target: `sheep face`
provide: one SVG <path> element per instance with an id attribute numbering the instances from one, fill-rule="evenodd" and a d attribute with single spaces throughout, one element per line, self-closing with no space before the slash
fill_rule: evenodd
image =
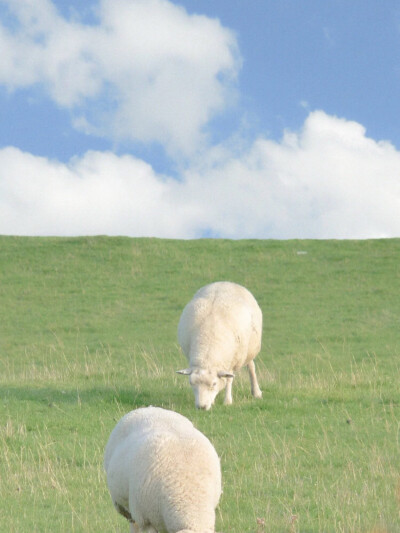
<path id="1" fill-rule="evenodd" d="M 226 387 L 226 378 L 233 378 L 234 374 L 223 371 L 215 371 L 203 369 L 187 369 L 177 372 L 182 374 L 189 375 L 189 381 L 195 396 L 195 406 L 199 409 L 209 410 L 212 406 L 218 393 Z"/>

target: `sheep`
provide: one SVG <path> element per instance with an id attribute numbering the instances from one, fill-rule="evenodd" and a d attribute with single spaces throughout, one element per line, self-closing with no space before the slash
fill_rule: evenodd
<path id="1" fill-rule="evenodd" d="M 130 521 L 130 533 L 213 533 L 215 525 L 215 512 L 221 493 L 221 471 L 219 458 L 213 446 L 206 436 L 196 429 L 188 419 L 173 411 L 151 406 L 130 411 L 115 426 L 106 445 L 104 457 L 104 463 L 109 491 L 116 510 Z"/>
<path id="2" fill-rule="evenodd" d="M 226 386 L 224 405 L 232 405 L 232 384 L 234 373 L 244 366 L 248 365 L 252 393 L 255 398 L 261 398 L 262 394 L 256 377 L 254 359 L 261 349 L 262 325 L 262 312 L 253 295 L 244 287 L 232 282 L 222 281 L 209 284 L 198 290 L 191 301 L 184 308 L 178 324 L 178 341 L 189 362 L 190 367 L 176 372 L 188 376 L 194 393 L 196 408 L 209 410 L 213 404 L 218 393 Z"/>

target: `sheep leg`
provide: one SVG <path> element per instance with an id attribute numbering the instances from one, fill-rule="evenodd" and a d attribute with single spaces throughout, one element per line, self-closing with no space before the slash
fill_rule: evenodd
<path id="1" fill-rule="evenodd" d="M 157 533 L 157 530 L 150 525 L 146 525 L 142 527 L 141 527 L 136 523 L 134 521 L 130 521 L 130 533 Z"/>
<path id="2" fill-rule="evenodd" d="M 226 383 L 225 394 L 224 405 L 231 405 L 233 400 L 232 399 L 232 387 L 233 379 L 232 377 L 228 377 L 227 379 L 226 377 Z"/>
<path id="3" fill-rule="evenodd" d="M 261 398 L 262 396 L 262 392 L 259 386 L 257 379 L 255 368 L 255 364 L 253 360 L 252 360 L 248 363 L 248 367 L 251 385 L 251 389 L 252 395 L 256 398 Z"/>

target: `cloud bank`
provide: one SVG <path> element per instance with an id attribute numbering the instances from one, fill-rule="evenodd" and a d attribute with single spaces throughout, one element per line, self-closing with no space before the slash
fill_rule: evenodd
<path id="1" fill-rule="evenodd" d="M 0 50 L 0 83 L 10 92 L 34 88 L 70 112 L 73 125 L 91 135 L 100 135 L 115 141 L 121 139 L 160 144 L 174 163 L 180 162 L 182 171 L 179 179 L 157 173 L 151 165 L 131 155 L 120 156 L 112 152 L 90 151 L 65 163 L 27 153 L 11 146 L 0 149 L 0 232 L 4 234 L 33 235 L 92 235 L 97 234 L 183 238 L 207 236 L 237 238 L 358 238 L 400 236 L 400 153 L 389 143 L 369 139 L 362 125 L 318 111 L 310 112 L 300 131 L 286 131 L 279 142 L 261 136 L 250 142 L 238 134 L 217 146 L 211 146 L 206 137 L 211 119 L 225 110 L 235 97 L 235 83 L 241 64 L 236 36 L 217 20 L 189 13 L 168 0 L 98 0 L 92 23 L 62 16 L 50 0 L 0 0 Z"/>
<path id="2" fill-rule="evenodd" d="M 7 234 L 32 235 L 69 235 L 96 234 L 193 238 L 206 234 L 217 237 L 241 238 L 362 238 L 400 236 L 400 153 L 389 142 L 378 142 L 367 137 L 362 125 L 316 111 L 309 114 L 300 132 L 286 131 L 280 143 L 260 137 L 249 147 L 240 151 L 227 145 L 218 146 L 203 153 L 201 162 L 191 165 L 179 181 L 154 172 L 151 166 L 129 155 L 118 156 L 110 152 L 90 152 L 65 164 L 34 156 L 11 147 L 0 150 L 0 232 Z"/>
<path id="3" fill-rule="evenodd" d="M 125 139 L 147 143 L 160 142 L 169 154 L 189 156 L 204 142 L 205 128 L 211 118 L 224 110 L 235 97 L 234 83 L 241 63 L 235 35 L 216 20 L 198 15 L 190 15 L 182 8 L 166 0 L 100 0 L 96 12 L 97 24 L 90 25 L 61 17 L 51 0 L 1 0 L 0 5 L 6 5 L 7 23 L 0 24 L 0 47 L 2 54 L 0 65 L 0 83 L 10 91 L 36 86 L 44 87 L 49 97 L 60 106 L 71 110 L 73 125 L 91 135 L 104 136 L 114 140 Z"/>

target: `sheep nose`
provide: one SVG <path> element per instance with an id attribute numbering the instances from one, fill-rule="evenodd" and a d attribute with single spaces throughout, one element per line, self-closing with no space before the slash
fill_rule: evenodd
<path id="1" fill-rule="evenodd" d="M 196 405 L 196 408 L 199 409 L 204 410 L 208 410 L 210 409 L 210 405 L 203 404 L 201 405 L 200 404 Z"/>

